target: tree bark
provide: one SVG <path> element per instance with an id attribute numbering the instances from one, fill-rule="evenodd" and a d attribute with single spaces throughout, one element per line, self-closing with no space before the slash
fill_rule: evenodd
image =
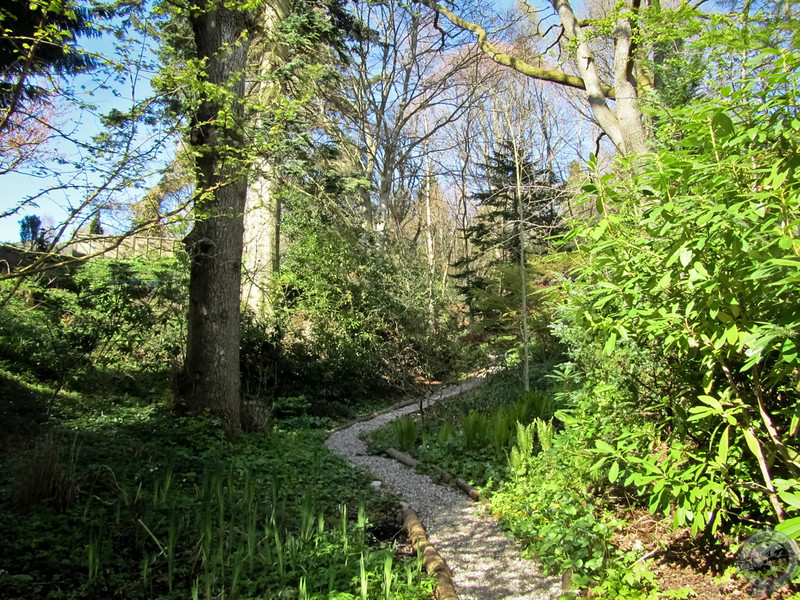
<path id="1" fill-rule="evenodd" d="M 258 318 L 262 318 L 271 315 L 274 309 L 268 292 L 280 267 L 280 233 L 281 201 L 274 191 L 270 175 L 272 167 L 265 158 L 256 160 L 255 168 L 251 170 L 251 182 L 248 187 L 244 223 L 245 230 L 244 261 L 245 282 L 241 301 L 252 310 Z M 281 85 L 269 78 L 280 62 L 288 60 L 286 48 L 270 39 L 270 35 L 278 22 L 290 12 L 289 4 L 283 0 L 271 0 L 269 4 L 265 5 L 260 18 L 260 27 L 263 32 L 261 43 L 254 43 L 251 62 L 257 62 L 257 73 L 248 93 L 264 111 L 274 110 L 279 104 L 282 94 Z M 256 127 L 260 129 L 265 125 L 260 118 L 256 120 Z"/>
<path id="2" fill-rule="evenodd" d="M 184 241 L 191 260 L 186 358 L 183 371 L 178 381 L 177 398 L 178 408 L 195 415 L 207 410 L 220 419 L 227 435 L 232 436 L 240 427 L 240 374 L 239 369 L 240 299 L 243 235 L 243 216 L 247 185 L 247 162 L 243 154 L 241 129 L 243 112 L 244 76 L 249 45 L 246 37 L 247 19 L 243 11 L 199 1 L 190 17 L 198 58 L 206 64 L 201 80 L 201 102 L 195 113 L 191 137 L 196 156 L 197 187 L 194 212 L 195 226 Z"/>
<path id="3" fill-rule="evenodd" d="M 280 269 L 280 231 L 281 205 L 279 197 L 272 191 L 272 183 L 266 174 L 269 166 L 262 160 L 261 173 L 248 187 L 245 219 L 244 224 L 245 228 L 244 265 L 245 282 L 241 300 L 260 318 L 271 315 L 273 308 L 269 295 L 271 282 Z"/>

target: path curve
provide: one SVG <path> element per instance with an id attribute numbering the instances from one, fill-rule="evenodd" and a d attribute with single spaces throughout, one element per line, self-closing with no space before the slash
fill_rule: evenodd
<path id="1" fill-rule="evenodd" d="M 385 489 L 405 502 L 418 513 L 427 531 L 429 539 L 452 570 L 454 584 L 461 600 L 553 600 L 562 593 L 560 578 L 542 577 L 540 566 L 534 562 L 520 557 L 520 545 L 500 531 L 496 519 L 488 514 L 485 506 L 473 502 L 460 492 L 448 486 L 434 483 L 427 475 L 420 474 L 392 459 L 368 454 L 367 444 L 358 437 L 363 433 L 374 431 L 400 416 L 416 412 L 420 406 L 415 403 L 379 415 L 369 420 L 358 422 L 330 435 L 326 444 L 331 451 L 342 456 L 356 467 L 365 468 L 381 481 Z M 481 384 L 481 380 L 473 380 L 466 383 L 444 389 L 425 401 L 425 408 L 439 400 L 451 397 Z"/>

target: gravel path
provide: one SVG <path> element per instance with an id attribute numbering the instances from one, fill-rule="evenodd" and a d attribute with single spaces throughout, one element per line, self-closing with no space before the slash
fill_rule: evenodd
<path id="1" fill-rule="evenodd" d="M 541 600 L 557 598 L 561 593 L 561 579 L 543 577 L 539 565 L 520 557 L 520 546 L 499 530 L 496 520 L 479 504 L 473 502 L 460 492 L 448 486 L 433 483 L 431 479 L 389 458 L 368 455 L 366 443 L 358 438 L 361 433 L 374 431 L 402 415 L 418 411 L 418 404 L 412 404 L 377 416 L 371 420 L 359 422 L 332 434 L 325 443 L 332 451 L 344 457 L 355 466 L 367 469 L 382 482 L 385 489 L 405 502 L 418 513 L 426 529 L 429 539 L 452 570 L 454 584 L 461 600 Z M 480 384 L 480 379 L 442 390 L 426 402 L 426 407 L 438 400 L 456 395 Z"/>

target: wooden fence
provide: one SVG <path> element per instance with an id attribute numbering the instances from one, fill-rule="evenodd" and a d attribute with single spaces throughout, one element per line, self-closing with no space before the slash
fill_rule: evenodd
<path id="1" fill-rule="evenodd" d="M 128 259 L 136 256 L 151 255 L 156 255 L 160 257 L 173 255 L 182 243 L 179 239 L 150 236 L 131 236 L 123 239 L 115 248 L 103 253 L 104 258 L 121 259 Z M 65 247 L 60 253 L 78 257 L 101 253 L 110 245 L 114 244 L 116 240 L 103 236 L 104 237 L 90 238 L 74 242 Z"/>

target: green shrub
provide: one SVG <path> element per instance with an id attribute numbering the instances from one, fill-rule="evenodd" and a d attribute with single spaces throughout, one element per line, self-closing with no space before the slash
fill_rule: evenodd
<path id="1" fill-rule="evenodd" d="M 705 99 L 670 111 L 659 151 L 629 166 L 627 178 L 599 174 L 584 189 L 600 210 L 600 220 L 577 231 L 586 262 L 576 284 L 569 286 L 568 324 L 562 336 L 586 373 L 576 400 L 582 416 L 594 419 L 585 433 L 610 481 L 634 487 L 651 509 L 671 515 L 676 525 L 712 534 L 743 510 L 766 522 L 785 520 L 798 486 L 797 446 L 786 432 L 797 432 L 800 401 L 800 300 L 796 283 L 800 278 L 800 179 L 797 174 L 800 134 L 796 113 L 800 54 L 792 50 L 774 50 L 759 58 L 761 73 L 724 90 L 720 100 Z M 800 519 L 792 533 L 800 535 Z"/>
<path id="2" fill-rule="evenodd" d="M 573 582 L 585 584 L 600 577 L 613 555 L 609 542 L 617 523 L 612 517 L 605 515 L 593 497 L 589 486 L 594 481 L 586 462 L 574 458 L 574 443 L 566 433 L 555 437 L 553 447 L 548 451 L 533 455 L 536 424 L 526 427 L 518 425 L 517 443 L 509 456 L 509 470 L 515 476 L 501 485 L 491 498 L 492 513 L 500 519 L 501 525 L 522 541 L 527 550 L 541 562 L 546 573 L 557 574 L 569 569 L 573 572 Z"/>
<path id="3" fill-rule="evenodd" d="M 367 395 L 391 391 L 416 394 L 415 381 L 452 377 L 458 362 L 459 349 L 452 334 L 450 308 L 454 303 L 448 290 L 431 293 L 427 264 L 416 248 L 399 242 L 386 241 L 381 252 L 375 252 L 365 237 L 367 233 L 347 223 L 337 223 L 338 215 L 322 221 L 307 212 L 314 209 L 304 201 L 287 215 L 285 232 L 291 243 L 284 254 L 281 275 L 276 283 L 277 309 L 273 317 L 276 330 L 280 331 L 283 354 L 288 368 L 282 376 L 283 393 L 295 395 L 305 393 L 316 397 L 315 406 L 323 411 L 333 401 L 351 405 Z"/>
<path id="4" fill-rule="evenodd" d="M 0 309 L 0 346 L 5 367 L 14 372 L 25 372 L 37 378 L 75 389 L 115 388 L 119 393 L 149 394 L 160 388 L 179 364 L 184 343 L 184 310 L 186 298 L 186 272 L 179 258 L 149 260 L 143 257 L 125 261 L 96 259 L 83 264 L 72 274 L 62 274 L 54 279 L 26 280 L 21 287 Z"/>

